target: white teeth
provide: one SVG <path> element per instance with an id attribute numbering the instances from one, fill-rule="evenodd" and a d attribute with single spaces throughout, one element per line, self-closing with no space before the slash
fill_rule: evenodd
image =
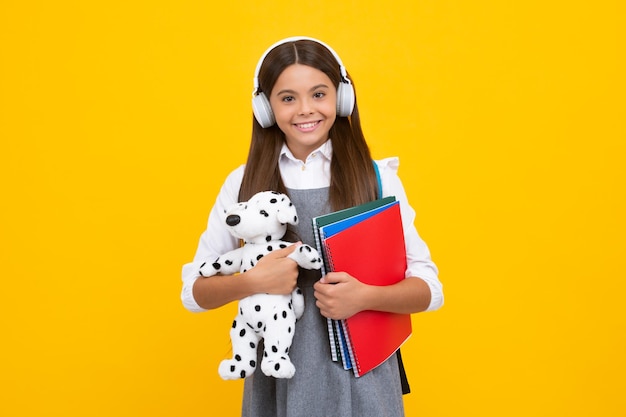
<path id="1" fill-rule="evenodd" d="M 299 128 L 304 129 L 308 129 L 313 127 L 318 123 L 316 122 L 310 122 L 312 123 L 300 124 L 298 126 Z"/>

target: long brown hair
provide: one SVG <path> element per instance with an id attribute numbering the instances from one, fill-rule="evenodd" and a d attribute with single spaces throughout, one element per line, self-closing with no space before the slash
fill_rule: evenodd
<path id="1" fill-rule="evenodd" d="M 366 142 L 361 127 L 357 103 L 350 117 L 337 117 L 328 135 L 332 140 L 333 153 L 331 164 L 331 180 L 329 194 L 329 201 L 332 209 L 337 210 L 368 202 L 377 198 L 378 188 L 376 176 L 369 148 Z M 281 149 L 286 137 L 276 124 L 268 128 L 262 128 L 253 116 L 252 138 L 248 157 L 239 195 L 239 201 L 247 201 L 251 196 L 260 191 L 271 190 L 287 193 L 280 174 L 278 163 Z M 279 45 L 267 54 L 258 74 L 259 87 L 258 91 L 264 91 L 269 96 L 276 81 L 285 68 L 296 63 L 313 67 L 323 72 L 338 86 L 341 81 L 339 64 L 331 52 L 320 43 L 310 40 L 298 40 Z"/>

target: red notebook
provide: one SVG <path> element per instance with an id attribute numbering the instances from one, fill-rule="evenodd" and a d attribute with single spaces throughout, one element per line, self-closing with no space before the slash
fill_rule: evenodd
<path id="1" fill-rule="evenodd" d="M 323 244 L 331 271 L 345 271 L 362 282 L 372 285 L 388 285 L 397 283 L 405 278 L 406 265 L 406 250 L 399 206 L 397 201 L 384 210 L 377 213 L 324 240 Z M 342 322 L 348 339 L 348 345 L 355 375 L 361 376 L 378 366 L 394 354 L 399 347 L 408 339 L 412 332 L 410 315 L 373 311 L 362 311 Z"/>

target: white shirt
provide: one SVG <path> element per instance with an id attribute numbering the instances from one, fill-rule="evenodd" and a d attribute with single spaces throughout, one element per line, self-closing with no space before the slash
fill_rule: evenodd
<path id="1" fill-rule="evenodd" d="M 245 167 L 243 164 L 228 175 L 218 195 L 215 203 L 209 215 L 207 228 L 201 235 L 196 253 L 193 261 L 184 265 L 182 269 L 183 288 L 181 294 L 183 305 L 192 312 L 207 311 L 196 303 L 192 291 L 194 283 L 199 277 L 198 271 L 201 264 L 206 261 L 212 261 L 226 252 L 237 248 L 238 240 L 232 236 L 226 227 L 223 215 L 226 208 L 238 202 L 238 195 Z M 430 288 L 431 300 L 427 311 L 436 310 L 443 305 L 442 285 L 438 278 L 438 269 L 431 259 L 428 247 L 420 237 L 414 225 L 415 212 L 409 204 L 404 188 L 398 175 L 399 160 L 396 156 L 376 161 L 379 168 L 384 196 L 395 196 L 400 203 L 407 253 L 407 269 L 404 277 L 418 277 L 425 281 Z M 279 160 L 279 167 L 285 187 L 293 189 L 314 189 L 328 187 L 330 183 L 330 164 L 332 156 L 332 144 L 330 140 L 308 156 L 304 163 L 296 158 L 284 144 Z"/>

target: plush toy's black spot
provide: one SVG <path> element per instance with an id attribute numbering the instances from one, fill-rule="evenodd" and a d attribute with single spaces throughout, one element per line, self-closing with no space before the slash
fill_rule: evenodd
<path id="1" fill-rule="evenodd" d="M 269 236 L 266 236 L 266 241 L 269 242 L 272 240 L 272 236 L 271 235 L 267 235 Z"/>
<path id="2" fill-rule="evenodd" d="M 243 315 L 243 312 L 241 308 L 240 307 L 239 314 L 242 315 Z"/>
<path id="3" fill-rule="evenodd" d="M 240 337 L 244 337 L 246 333 L 246 329 L 245 328 L 241 330 L 239 334 Z"/>
<path id="4" fill-rule="evenodd" d="M 267 211 L 263 210 L 260 210 L 260 214 L 264 216 L 265 217 L 269 217 L 269 213 L 268 215 Z"/>
<path id="5" fill-rule="evenodd" d="M 241 379 L 242 378 L 245 378 L 246 377 L 246 373 L 245 370 L 242 370 L 240 374 Z"/>
<path id="6" fill-rule="evenodd" d="M 234 357 L 236 361 L 241 361 L 241 356 L 239 355 L 235 355 L 235 357 Z"/>
<path id="7" fill-rule="evenodd" d="M 232 372 L 236 371 L 235 370 L 235 366 L 233 365 L 231 365 L 230 370 Z"/>
<path id="8" fill-rule="evenodd" d="M 276 198 L 272 198 L 271 200 L 270 198 L 270 203 L 274 204 L 278 201 L 277 200 Z"/>
<path id="9" fill-rule="evenodd" d="M 302 245 L 301 248 L 305 248 L 303 249 L 309 252 L 312 252 L 312 248 L 310 246 L 306 245 Z"/>
<path id="10" fill-rule="evenodd" d="M 259 254 L 256 259 L 258 260 L 256 261 L 260 260 L 263 256 L 263 254 Z"/>
<path id="11" fill-rule="evenodd" d="M 284 311 L 283 310 L 282 315 L 283 318 L 287 318 L 287 313 L 288 312 Z"/>
<path id="12" fill-rule="evenodd" d="M 247 269 L 243 269 L 242 273 L 243 271 L 244 273 L 247 272 Z"/>
<path id="13" fill-rule="evenodd" d="M 293 206 L 293 203 L 291 202 L 289 202 L 289 207 Z"/>
<path id="14" fill-rule="evenodd" d="M 278 316 L 277 318 L 277 314 L 274 315 L 274 320 L 277 320 Z"/>
<path id="15" fill-rule="evenodd" d="M 250 346 L 253 350 L 254 348 L 255 350 L 256 346 L 254 342 L 250 342 Z"/>
<path id="16" fill-rule="evenodd" d="M 264 352 L 264 357 L 268 357 L 268 356 L 267 352 Z"/>
<path id="17" fill-rule="evenodd" d="M 274 368 L 277 372 L 280 368 L 280 363 L 276 363 L 274 367 Z"/>
<path id="18" fill-rule="evenodd" d="M 302 292 L 300 288 L 297 288 L 296 293 L 298 294 L 302 294 Z"/>
<path id="19" fill-rule="evenodd" d="M 253 326 L 248 323 L 245 324 L 250 328 L 250 329 L 255 330 Z"/>
<path id="20" fill-rule="evenodd" d="M 250 366 L 254 368 L 256 365 L 256 361 L 254 360 L 250 360 L 249 365 L 250 363 Z"/>
<path id="21" fill-rule="evenodd" d="M 257 324 L 257 328 L 261 328 L 263 325 L 263 323 L 259 321 Z"/>
<path id="22" fill-rule="evenodd" d="M 291 327 L 288 327 L 288 333 L 291 333 L 292 330 Z"/>
<path id="23" fill-rule="evenodd" d="M 251 267 L 254 267 L 254 264 L 252 260 L 250 262 Z"/>
<path id="24" fill-rule="evenodd" d="M 235 319 L 234 321 L 233 319 L 232 328 L 236 328 L 237 323 Z"/>
<path id="25" fill-rule="evenodd" d="M 291 310 L 292 309 L 292 305 L 290 301 L 288 304 L 288 308 Z"/>
<path id="26" fill-rule="evenodd" d="M 267 246 L 267 251 L 269 252 L 273 251 L 273 247 L 270 245 Z"/>
<path id="27" fill-rule="evenodd" d="M 214 262 L 212 265 L 214 269 L 218 270 L 222 267 L 221 266 L 218 262 Z"/>
<path id="28" fill-rule="evenodd" d="M 259 305 L 255 305 L 255 311 L 259 312 L 261 310 L 261 306 Z"/>
<path id="29" fill-rule="evenodd" d="M 285 244 L 281 244 L 278 246 L 282 249 L 286 248 L 288 246 Z"/>
<path id="30" fill-rule="evenodd" d="M 229 265 L 229 266 L 233 264 L 234 263 L 230 260 L 226 260 L 225 263 L 225 264 Z"/>
<path id="31" fill-rule="evenodd" d="M 298 215 L 294 216 L 294 223 L 297 223 L 298 221 L 298 217 L 296 216 Z"/>
<path id="32" fill-rule="evenodd" d="M 273 353 L 277 353 L 278 351 L 277 347 L 276 346 L 272 346 L 271 348 Z"/>

